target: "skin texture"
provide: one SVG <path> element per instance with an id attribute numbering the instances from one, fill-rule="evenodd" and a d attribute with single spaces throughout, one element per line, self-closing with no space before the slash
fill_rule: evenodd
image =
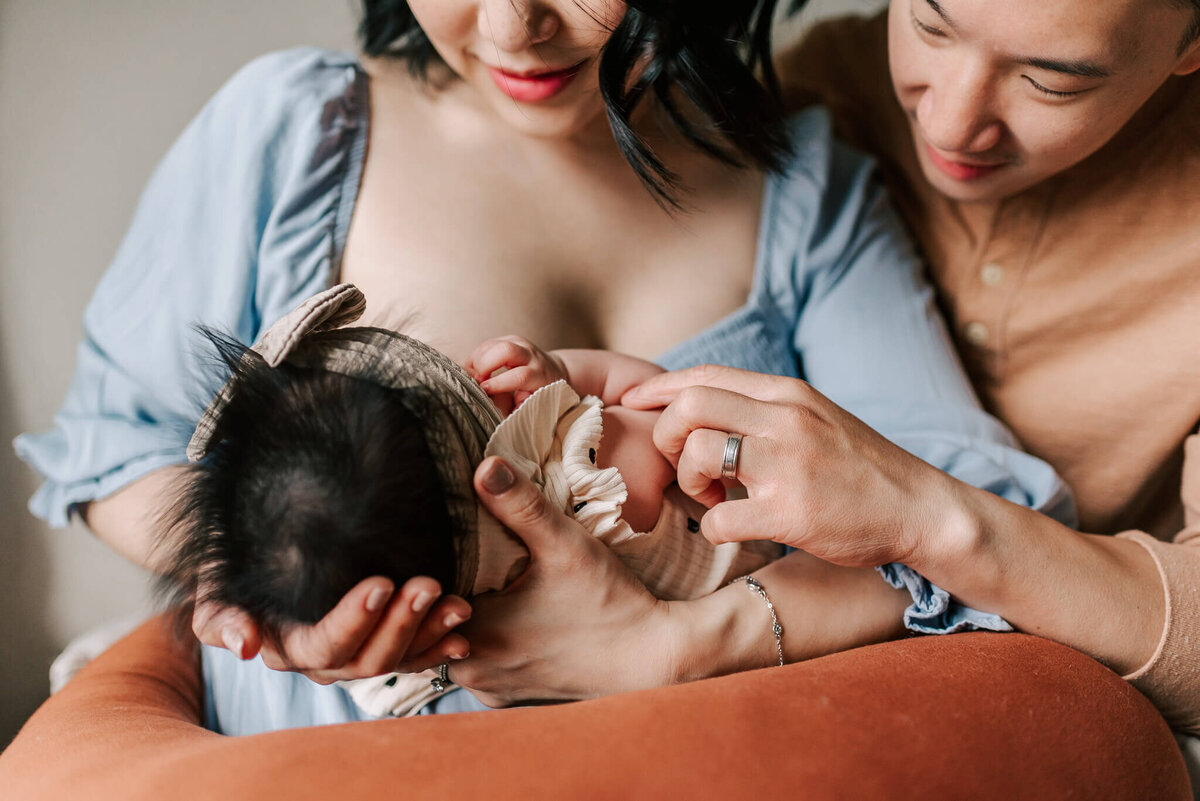
<path id="1" fill-rule="evenodd" d="M 974 2 L 970 0 L 893 0 L 889 13 L 889 58 L 895 92 L 908 115 L 925 177 L 939 192 L 962 202 L 996 200 L 1022 191 L 1081 162 L 1113 137 L 1169 76 L 1200 69 L 1200 46 L 1194 43 L 1180 55 L 1177 45 L 1194 11 L 1170 3 L 1141 0 Z M 984 176 L 959 178 L 938 167 L 939 156 L 942 163 L 997 166 Z M 1062 67 L 1097 67 L 1107 75 L 1072 75 Z"/>

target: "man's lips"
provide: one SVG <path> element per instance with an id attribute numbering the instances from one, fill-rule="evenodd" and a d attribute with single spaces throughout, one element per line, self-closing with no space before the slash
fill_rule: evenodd
<path id="1" fill-rule="evenodd" d="M 926 152 L 934 166 L 953 179 L 961 181 L 968 181 L 975 180 L 985 177 L 1006 166 L 1006 162 L 978 163 L 968 163 L 951 160 L 941 156 L 932 146 L 925 144 Z"/>
<path id="2" fill-rule="evenodd" d="M 561 92 L 580 71 L 584 61 L 564 69 L 548 71 L 517 73 L 494 67 L 488 67 L 489 74 L 499 89 L 515 100 L 522 102 L 537 102 L 549 99 Z"/>

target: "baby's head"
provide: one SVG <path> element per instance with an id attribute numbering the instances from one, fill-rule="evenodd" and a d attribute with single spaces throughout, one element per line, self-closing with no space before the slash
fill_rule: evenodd
<path id="1" fill-rule="evenodd" d="M 342 284 L 313 297 L 269 328 L 252 349 L 212 332 L 205 332 L 229 377 L 198 423 L 187 453 L 192 463 L 182 476 L 177 497 L 164 522 L 164 589 L 178 600 L 209 600 L 245 609 L 272 638 L 289 624 L 319 621 L 358 581 L 380 574 L 399 586 L 417 574 L 434 577 L 450 592 L 471 586 L 476 572 L 480 515 L 470 483 L 500 416 L 476 382 L 443 354 L 403 334 L 374 328 L 348 327 L 361 313 L 365 302 L 356 288 Z"/>
<path id="2" fill-rule="evenodd" d="M 444 488 L 424 431 L 439 402 L 425 387 L 391 389 L 366 379 L 284 363 L 275 367 L 234 341 L 210 335 L 223 363 L 231 370 L 237 389 L 222 410 L 207 457 L 189 467 L 173 517 L 175 548 L 168 580 L 185 586 L 201 579 L 203 597 L 245 609 L 263 626 L 276 631 L 291 622 L 316 622 L 362 578 L 384 575 L 399 585 L 414 575 L 429 575 L 451 588 L 456 584 L 455 540 L 461 535 L 449 513 L 447 493 L 463 489 Z"/>

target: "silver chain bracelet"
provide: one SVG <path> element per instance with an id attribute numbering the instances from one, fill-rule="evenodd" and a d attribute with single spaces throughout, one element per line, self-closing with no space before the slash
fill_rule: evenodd
<path id="1" fill-rule="evenodd" d="M 730 584 L 741 581 L 745 581 L 750 590 L 754 592 L 764 600 L 771 615 L 772 625 L 772 631 L 774 636 L 778 658 L 778 666 L 782 667 L 785 663 L 782 646 L 783 629 L 779 621 L 773 604 L 760 582 L 751 575 L 746 575 L 732 580 Z"/>

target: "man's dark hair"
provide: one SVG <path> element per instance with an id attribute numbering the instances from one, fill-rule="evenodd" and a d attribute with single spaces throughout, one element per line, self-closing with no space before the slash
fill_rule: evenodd
<path id="1" fill-rule="evenodd" d="M 721 162 L 737 166 L 751 165 L 770 171 L 779 170 L 790 150 L 776 77 L 771 62 L 771 27 L 778 0 L 628 0 L 626 12 L 602 50 L 599 67 L 600 88 L 616 143 L 640 179 L 660 201 L 677 208 L 678 179 L 660 160 L 629 122 L 635 108 L 648 95 L 656 99 L 670 124 L 691 144 Z M 423 78 L 439 57 L 404 0 L 363 0 L 360 38 L 364 52 L 372 56 L 387 55 L 405 59 L 414 75 Z M 807 0 L 791 0 L 788 13 L 798 10 Z"/>
<path id="2" fill-rule="evenodd" d="M 1191 8 L 1193 12 L 1191 20 L 1177 48 L 1177 54 L 1182 55 L 1186 50 L 1200 35 L 1200 0 L 1168 0 L 1173 5 L 1180 8 Z"/>
<path id="3" fill-rule="evenodd" d="M 1200 37 L 1200 0 L 1191 0 L 1191 4 L 1193 8 L 1193 13 L 1192 20 L 1185 32 L 1184 38 L 1180 48 L 1180 54 L 1192 42 Z"/>
<path id="4" fill-rule="evenodd" d="M 455 539 L 460 536 L 448 512 L 448 497 L 423 432 L 427 413 L 437 403 L 425 389 L 393 390 L 362 379 L 284 364 L 274 368 L 239 343 L 205 331 L 237 385 L 233 396 L 220 417 L 208 457 L 186 469 L 176 501 L 163 523 L 170 551 L 161 588 L 183 602 L 199 589 L 201 598 L 243 608 L 274 638 L 287 624 L 319 621 L 359 580 L 381 574 L 399 586 L 414 575 L 428 575 L 453 588 L 456 576 Z"/>

